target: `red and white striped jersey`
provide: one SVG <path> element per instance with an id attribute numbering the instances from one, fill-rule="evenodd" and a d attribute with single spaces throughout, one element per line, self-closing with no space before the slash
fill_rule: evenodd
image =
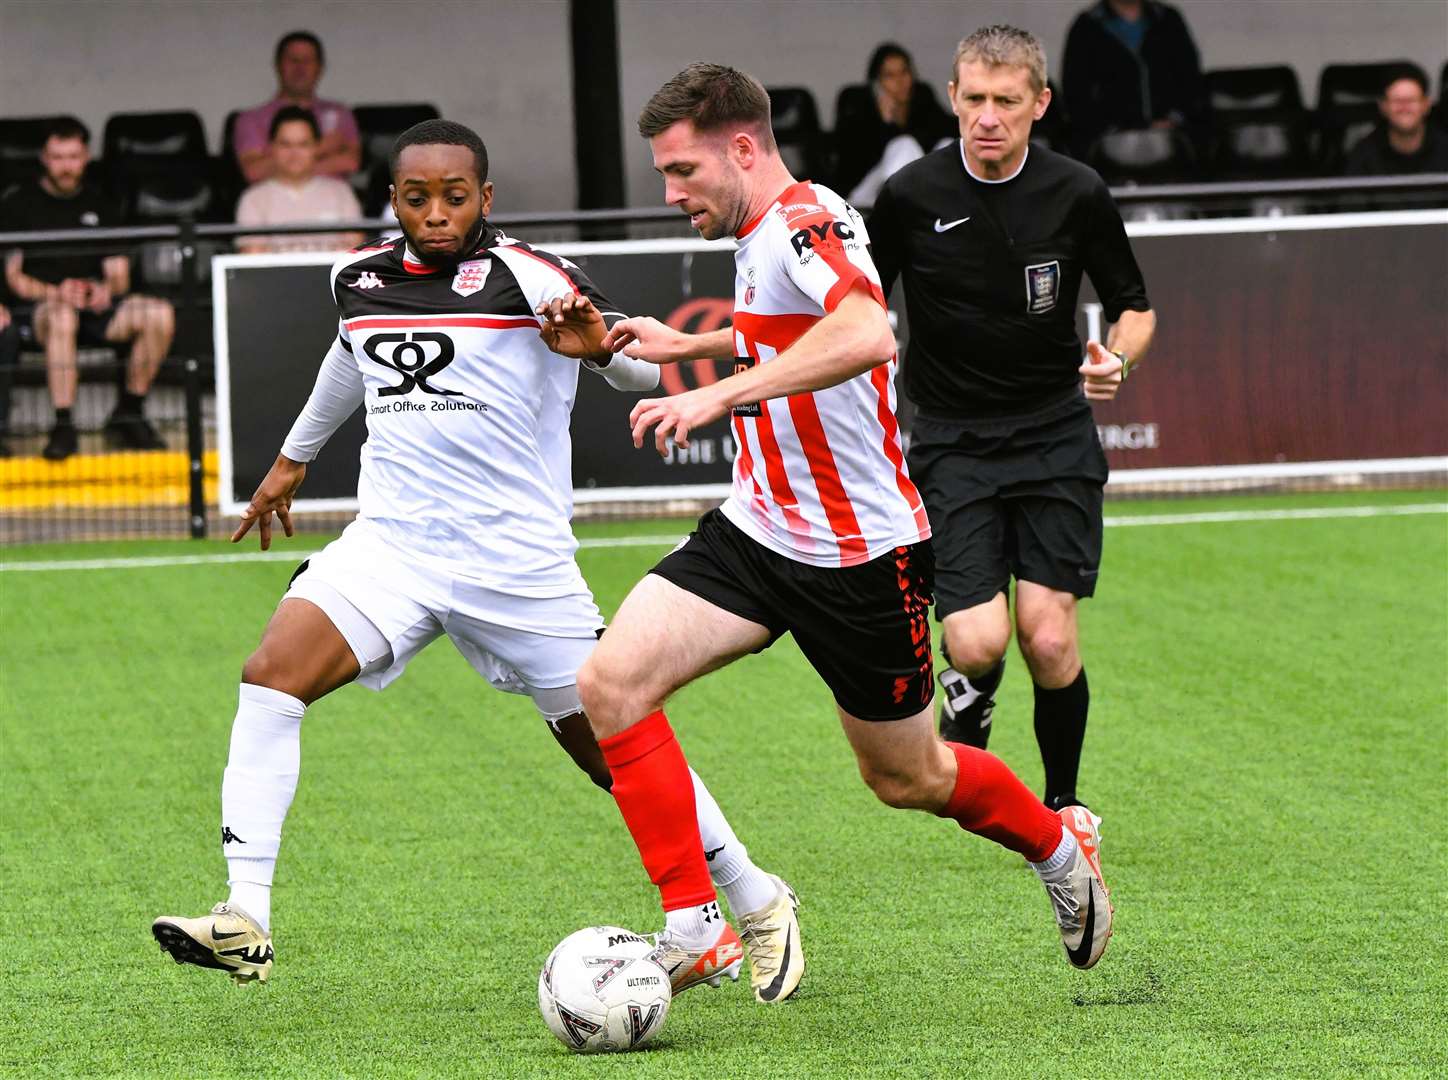
<path id="1" fill-rule="evenodd" d="M 894 379 L 897 362 L 893 355 L 872 369 L 830 388 L 735 408 L 731 424 L 738 447 L 731 496 L 721 509 L 733 523 L 764 546 L 795 560 L 817 566 L 850 566 L 869 561 L 893 548 L 927 539 L 930 531 L 922 500 L 908 475 L 896 417 Z M 886 306 L 861 216 L 835 192 L 805 181 L 789 187 L 762 216 L 745 226 L 738 238 L 734 323 L 736 370 L 773 361 L 862 281 L 882 306 Z"/>

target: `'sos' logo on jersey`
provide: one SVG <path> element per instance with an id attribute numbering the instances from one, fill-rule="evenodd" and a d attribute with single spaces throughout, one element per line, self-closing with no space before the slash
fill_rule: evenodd
<path id="1" fill-rule="evenodd" d="M 444 396 L 458 396 L 462 392 L 439 389 L 430 385 L 427 380 L 445 369 L 455 359 L 455 346 L 447 335 L 434 332 L 410 332 L 406 333 L 381 333 L 369 337 L 364 344 L 364 351 L 368 357 L 380 365 L 391 368 L 402 376 L 402 382 L 395 386 L 384 387 L 377 392 L 379 397 L 408 394 L 415 388 L 429 394 Z"/>

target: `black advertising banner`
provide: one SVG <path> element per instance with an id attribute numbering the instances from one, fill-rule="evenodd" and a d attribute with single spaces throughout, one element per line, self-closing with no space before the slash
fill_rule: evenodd
<path id="1" fill-rule="evenodd" d="M 1448 329 L 1443 284 L 1448 280 L 1448 222 L 1401 215 L 1356 215 L 1373 227 L 1301 228 L 1283 220 L 1277 230 L 1138 236 L 1132 241 L 1160 324 L 1152 354 L 1113 403 L 1096 406 L 1099 430 L 1114 469 L 1434 456 L 1448 453 Z M 310 391 L 317 368 L 337 329 L 325 265 L 268 266 L 227 259 L 224 268 L 231 488 L 223 494 L 239 504 L 249 499 Z M 734 448 L 724 420 L 696 433 L 689 448 L 662 460 L 651 448 L 633 449 L 626 419 L 637 396 L 621 394 L 585 371 L 573 415 L 574 481 L 577 489 L 727 484 Z M 733 258 L 726 250 L 679 251 L 676 244 L 639 242 L 638 249 L 572 255 L 621 310 L 654 315 L 682 329 L 703 332 L 727 325 L 732 310 Z M 360 411 L 341 428 L 309 471 L 305 499 L 353 499 L 364 428 Z M 661 393 L 678 392 L 727 376 L 730 365 L 705 361 L 664 368 Z M 1081 337 L 1104 330 L 1089 285 L 1080 300 Z M 1202 228 L 1262 228 L 1262 223 L 1205 222 Z M 909 335 L 901 313 L 899 329 L 902 346 Z M 908 431 L 908 403 L 902 401 L 902 421 Z"/>

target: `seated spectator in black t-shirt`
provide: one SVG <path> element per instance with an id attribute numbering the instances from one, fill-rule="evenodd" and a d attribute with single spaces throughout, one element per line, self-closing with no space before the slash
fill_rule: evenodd
<path id="1" fill-rule="evenodd" d="M 5 283 L 17 299 L 35 304 L 32 316 L 35 338 L 45 346 L 49 389 L 57 417 L 43 456 L 61 461 L 77 450 L 77 435 L 72 416 L 78 381 L 76 354 L 78 346 L 130 346 L 129 364 L 119 402 L 104 427 L 109 443 L 132 449 L 161 449 L 165 445 L 143 414 L 143 402 L 174 335 L 174 311 L 170 302 L 130 292 L 130 264 L 127 256 L 38 248 L 29 253 L 13 250 L 5 258 Z M 100 191 L 85 185 L 89 132 L 81 122 L 69 118 L 56 122 L 42 149 L 43 176 L 13 189 L 0 204 L 0 231 L 67 230 L 118 224 L 114 210 Z"/>
<path id="2" fill-rule="evenodd" d="M 847 87 L 839 96 L 835 132 L 839 160 L 835 186 L 853 203 L 871 205 L 888 175 L 933 149 L 940 140 L 953 138 L 958 131 L 952 116 L 943 109 L 928 85 L 917 81 L 911 57 L 901 46 L 889 42 L 876 48 L 867 67 L 868 85 Z"/>
<path id="3" fill-rule="evenodd" d="M 1083 159 L 1097 138 L 1110 131 L 1165 127 L 1179 128 L 1190 137 L 1206 116 L 1205 86 L 1198 51 L 1183 17 L 1173 6 L 1153 0 L 1101 0 L 1078 15 L 1069 30 L 1063 57 L 1064 102 L 1069 114 L 1072 153 Z"/>
<path id="4" fill-rule="evenodd" d="M 1354 145 L 1345 162 L 1344 173 L 1350 176 L 1385 176 L 1448 172 L 1448 138 L 1427 123 L 1431 105 L 1426 74 L 1415 66 L 1403 66 L 1390 75 L 1379 101 L 1382 123 Z"/>
<path id="5" fill-rule="evenodd" d="M 8 430 L 13 369 L 18 360 L 19 344 L 18 328 L 9 309 L 0 302 L 0 458 L 9 457 Z"/>

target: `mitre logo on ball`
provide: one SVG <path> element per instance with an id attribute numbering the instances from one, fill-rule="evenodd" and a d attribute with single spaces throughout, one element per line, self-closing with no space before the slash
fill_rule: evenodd
<path id="1" fill-rule="evenodd" d="M 490 270 L 491 258 L 484 258 L 460 263 L 452 283 L 452 290 L 462 296 L 470 296 L 483 288 Z"/>

